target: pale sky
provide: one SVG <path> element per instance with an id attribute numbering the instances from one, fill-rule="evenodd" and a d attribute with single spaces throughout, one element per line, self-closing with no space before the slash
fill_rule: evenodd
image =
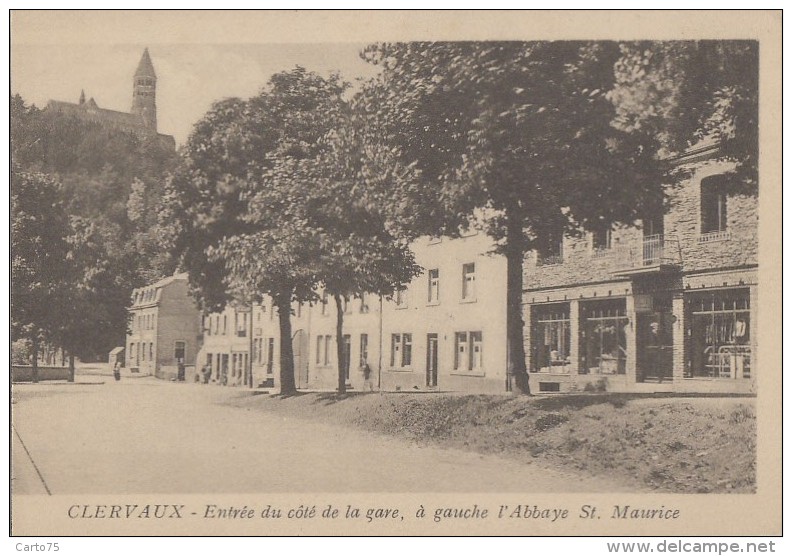
<path id="1" fill-rule="evenodd" d="M 193 125 L 206 113 L 214 101 L 229 97 L 248 98 L 258 93 L 272 74 L 299 65 L 324 75 L 337 70 L 348 81 L 373 75 L 377 69 L 359 58 L 358 53 L 365 44 L 192 44 L 140 44 L 83 45 L 79 44 L 53 45 L 12 45 L 11 58 L 11 91 L 21 95 L 28 102 L 43 108 L 49 99 L 77 102 L 81 89 L 85 90 L 86 98 L 94 97 L 99 107 L 129 112 L 132 102 L 132 77 L 144 49 L 148 45 L 157 76 L 158 131 L 162 133 L 174 135 L 178 144 L 184 143 Z"/>

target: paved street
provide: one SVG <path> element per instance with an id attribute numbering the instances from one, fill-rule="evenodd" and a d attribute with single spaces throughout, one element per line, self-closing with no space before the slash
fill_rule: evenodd
<path id="1" fill-rule="evenodd" d="M 209 385 L 170 383 L 149 377 L 125 379 L 119 383 L 97 375 L 79 377 L 85 384 L 14 385 L 12 491 L 22 494 L 115 493 L 380 492 L 546 492 L 619 491 L 627 488 L 545 470 L 538 481 L 535 466 L 466 452 L 415 445 L 407 441 L 323 423 L 289 418 L 222 405 L 223 400 L 246 393 L 240 390 Z"/>

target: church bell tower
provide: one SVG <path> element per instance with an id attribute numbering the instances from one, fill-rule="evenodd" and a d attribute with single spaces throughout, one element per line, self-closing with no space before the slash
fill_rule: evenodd
<path id="1" fill-rule="evenodd" d="M 157 126 L 156 103 L 156 76 L 147 47 L 143 53 L 133 79 L 133 101 L 131 113 L 139 116 L 143 125 L 156 132 Z"/>

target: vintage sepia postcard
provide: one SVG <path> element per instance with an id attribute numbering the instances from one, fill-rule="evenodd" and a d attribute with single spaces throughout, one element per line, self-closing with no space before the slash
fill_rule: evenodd
<path id="1" fill-rule="evenodd" d="M 354 535 L 359 536 L 777 536 L 781 534 L 781 13 L 772 11 L 10 11 L 10 207 L 11 229 L 10 534 L 17 537 Z"/>

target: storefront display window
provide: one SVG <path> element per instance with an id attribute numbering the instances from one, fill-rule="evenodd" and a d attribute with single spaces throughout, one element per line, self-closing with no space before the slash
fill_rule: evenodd
<path id="1" fill-rule="evenodd" d="M 570 308 L 568 303 L 563 304 L 541 305 L 533 307 L 531 319 L 532 359 L 531 372 L 554 372 L 568 373 L 570 366 Z"/>
<path id="2" fill-rule="evenodd" d="M 626 341 L 626 329 L 630 324 L 626 314 L 626 303 L 624 299 L 611 300 L 581 303 L 581 361 L 580 370 L 581 374 L 603 374 L 608 375 L 625 374 L 627 350 Z"/>
<path id="3" fill-rule="evenodd" d="M 751 378 L 750 318 L 750 298 L 748 289 L 724 290 L 690 296 L 687 300 L 687 337 L 689 342 L 688 359 L 685 371 L 685 378 L 705 377 L 710 378 L 741 379 Z"/>

